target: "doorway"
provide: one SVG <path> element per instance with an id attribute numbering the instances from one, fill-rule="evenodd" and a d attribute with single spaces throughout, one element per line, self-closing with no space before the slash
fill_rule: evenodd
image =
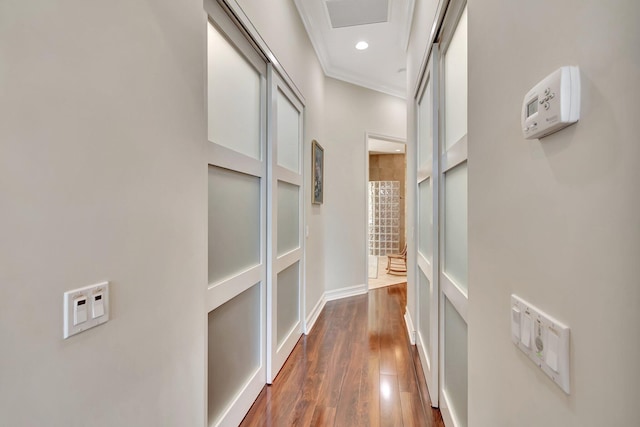
<path id="1" fill-rule="evenodd" d="M 400 283 L 406 282 L 406 144 L 404 140 L 376 135 L 367 135 L 368 154 L 367 205 L 367 223 L 368 289 L 374 289 Z"/>

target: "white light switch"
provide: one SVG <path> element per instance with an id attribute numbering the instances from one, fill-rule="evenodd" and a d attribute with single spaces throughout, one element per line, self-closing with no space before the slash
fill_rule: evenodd
<path id="1" fill-rule="evenodd" d="M 64 313 L 63 338 L 66 339 L 71 336 L 109 321 L 109 282 L 102 282 L 102 283 L 72 290 L 64 293 Z"/>
<path id="2" fill-rule="evenodd" d="M 92 295 L 92 316 L 94 319 L 104 315 L 104 301 L 103 296 L 104 298 L 103 292 L 99 292 Z"/>
<path id="3" fill-rule="evenodd" d="M 546 353 L 545 358 L 545 363 L 554 371 L 558 372 L 558 358 L 559 342 L 559 338 L 557 334 L 554 330 L 548 329 L 547 332 L 547 342 L 545 346 Z"/>
<path id="4" fill-rule="evenodd" d="M 566 393 L 570 394 L 570 362 L 569 358 L 570 352 L 570 331 L 569 327 L 559 322 L 534 306 L 515 295 L 511 295 L 511 330 L 512 340 L 519 349 L 528 356 L 530 360 L 550 378 Z M 516 312 L 520 312 L 520 339 L 516 335 Z"/>
<path id="5" fill-rule="evenodd" d="M 80 296 L 75 298 L 73 302 L 73 316 L 74 320 L 73 322 L 74 326 L 78 325 L 87 321 L 87 300 L 85 296 Z"/>

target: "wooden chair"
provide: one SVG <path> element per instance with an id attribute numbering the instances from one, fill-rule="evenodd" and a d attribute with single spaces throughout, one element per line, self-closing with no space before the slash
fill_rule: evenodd
<path id="1" fill-rule="evenodd" d="M 397 254 L 391 254 L 387 255 L 388 259 L 386 270 L 388 274 L 406 275 L 407 269 L 407 265 L 406 261 L 407 255 L 407 245 L 405 244 L 403 249 L 401 253 Z"/>

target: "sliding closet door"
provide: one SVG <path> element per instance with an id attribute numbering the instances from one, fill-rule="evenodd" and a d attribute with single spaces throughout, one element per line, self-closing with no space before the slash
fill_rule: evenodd
<path id="1" fill-rule="evenodd" d="M 441 42 L 442 52 L 441 69 L 442 110 L 440 140 L 441 169 L 440 182 L 440 212 L 441 218 L 440 255 L 440 342 L 441 350 L 440 407 L 447 426 L 467 426 L 467 314 L 468 310 L 467 237 L 467 16 L 466 5 L 453 1 L 444 22 Z"/>
<path id="2" fill-rule="evenodd" d="M 429 392 L 432 405 L 437 408 L 438 401 L 438 267 L 439 252 L 438 247 L 438 167 L 439 163 L 438 136 L 438 44 L 433 46 L 430 59 L 425 70 L 418 96 L 417 106 L 418 142 L 417 173 L 418 239 L 417 252 L 417 333 L 416 342 Z"/>
<path id="3" fill-rule="evenodd" d="M 302 134 L 303 112 L 302 104 L 279 75 L 270 66 L 269 71 L 270 90 L 269 97 L 271 104 L 269 150 L 269 190 L 270 212 L 268 224 L 270 246 L 268 250 L 269 284 L 267 293 L 268 305 L 268 321 L 267 340 L 268 354 L 267 381 L 271 383 L 293 349 L 302 332 L 301 323 L 302 304 L 303 244 L 302 238 L 303 216 Z"/>
<path id="4" fill-rule="evenodd" d="M 206 304 L 208 312 L 208 426 L 238 425 L 265 384 L 266 376 L 266 200 L 266 122 L 267 68 L 265 60 L 253 48 L 217 4 L 207 2 L 207 11 L 213 20 L 207 24 L 208 137 L 209 143 L 207 155 L 208 171 L 208 286 L 206 294 Z"/>

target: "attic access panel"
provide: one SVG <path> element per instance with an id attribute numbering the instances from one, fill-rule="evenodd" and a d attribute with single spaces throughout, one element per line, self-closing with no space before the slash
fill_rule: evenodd
<path id="1" fill-rule="evenodd" d="M 332 0 L 326 2 L 326 4 L 332 28 L 340 28 L 361 25 L 388 22 L 388 11 L 389 7 L 388 0 Z"/>

